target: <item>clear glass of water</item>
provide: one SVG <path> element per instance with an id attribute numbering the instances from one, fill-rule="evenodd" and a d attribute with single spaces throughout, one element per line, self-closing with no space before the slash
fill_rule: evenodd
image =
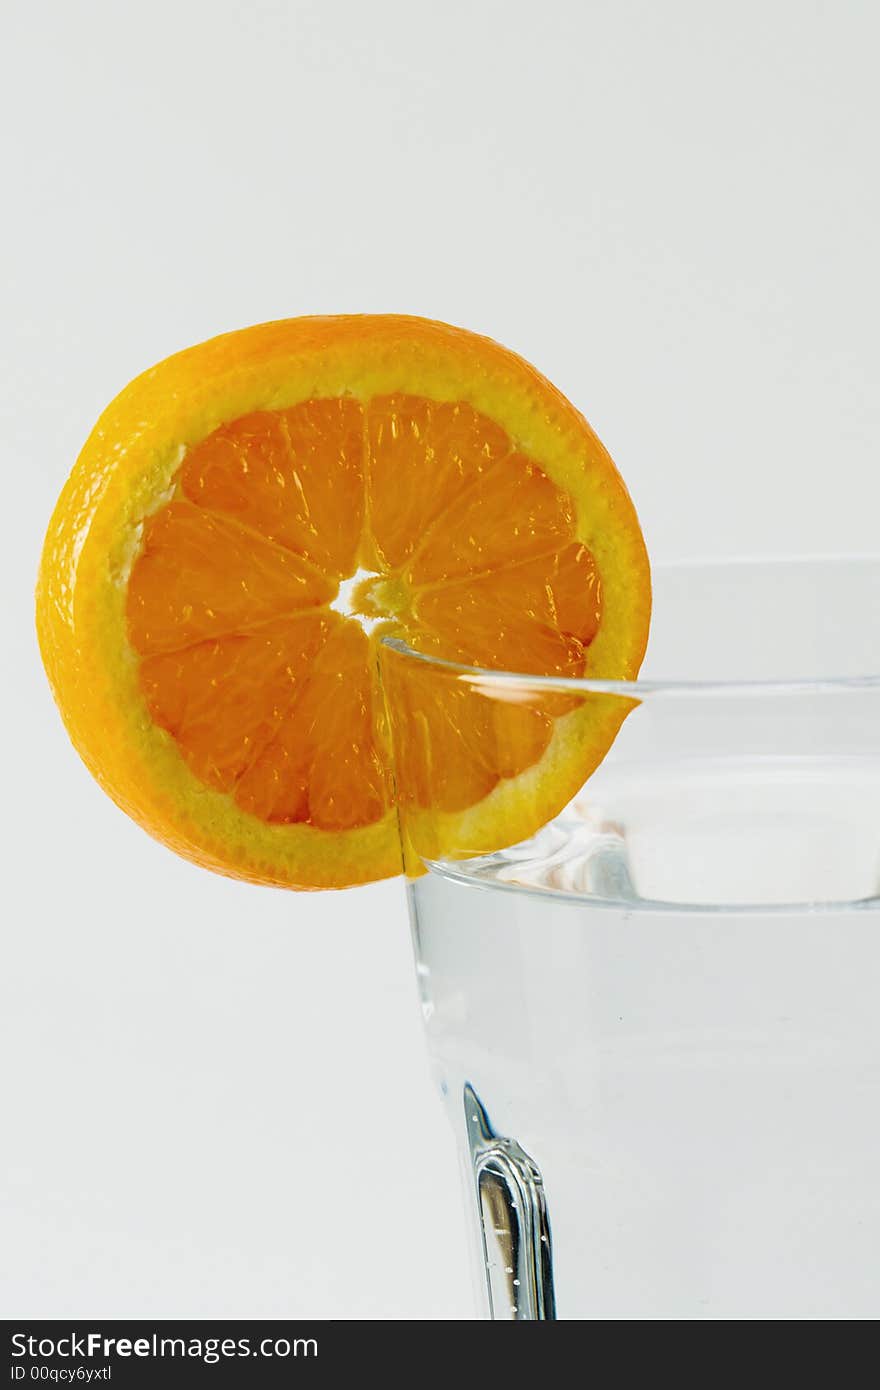
<path id="1" fill-rule="evenodd" d="M 386 639 L 381 660 L 392 725 L 411 918 L 420 992 L 434 1074 L 457 1137 L 480 1309 L 493 1319 L 874 1319 L 880 1311 L 880 558 L 681 565 L 656 572 L 652 641 L 637 683 L 562 682 L 441 663 Z M 512 811 L 509 837 L 462 823 L 459 843 L 449 844 L 450 806 L 432 793 L 455 751 L 436 711 L 451 693 L 481 709 L 481 728 L 500 767 L 513 706 L 563 722 L 587 702 L 621 726 L 611 750 L 565 808 L 523 843 Z"/>

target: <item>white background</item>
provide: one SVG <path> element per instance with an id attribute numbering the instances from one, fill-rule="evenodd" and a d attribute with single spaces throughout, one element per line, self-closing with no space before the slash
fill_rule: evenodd
<path id="1" fill-rule="evenodd" d="M 37 662 L 30 598 L 41 538 L 56 493 L 98 411 L 133 374 L 177 348 L 246 323 L 309 312 L 408 310 L 488 332 L 535 362 L 586 412 L 630 484 L 654 556 L 875 549 L 880 500 L 880 316 L 878 154 L 880 12 L 871 1 L 749 0 L 745 3 L 518 0 L 314 0 L 151 0 L 150 4 L 30 2 L 4 5 L 3 220 L 4 738 L 3 1138 L 3 1316 L 463 1318 L 471 1308 L 452 1144 L 427 1076 L 400 883 L 309 897 L 244 887 L 198 871 L 150 841 L 100 794 L 68 746 Z"/>

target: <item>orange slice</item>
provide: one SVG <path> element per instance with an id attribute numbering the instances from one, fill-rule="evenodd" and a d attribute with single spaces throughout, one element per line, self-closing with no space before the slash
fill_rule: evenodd
<path id="1" fill-rule="evenodd" d="M 485 338 L 425 320 L 392 315 L 287 320 L 232 333 L 176 355 L 135 380 L 108 408 L 94 429 L 58 502 L 46 540 L 38 587 L 38 631 L 47 672 L 72 740 L 91 771 L 113 798 L 159 840 L 209 868 L 260 882 L 299 887 L 342 886 L 395 874 L 400 866 L 383 700 L 376 671 L 379 634 L 394 630 L 422 650 L 474 664 L 552 675 L 632 678 L 645 650 L 650 608 L 649 568 L 635 512 L 614 465 L 581 415 L 526 362 Z M 510 825 L 520 786 L 530 787 L 517 827 L 555 810 L 604 754 L 615 730 L 609 720 L 561 704 L 556 713 L 511 709 L 502 754 L 489 754 L 479 701 L 443 684 L 427 692 L 435 736 L 447 751 L 442 778 L 415 780 L 416 795 L 437 806 L 456 845 L 469 824 L 482 848 Z"/>

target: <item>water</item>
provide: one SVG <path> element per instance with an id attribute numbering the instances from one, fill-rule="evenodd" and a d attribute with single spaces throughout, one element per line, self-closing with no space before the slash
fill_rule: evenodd
<path id="1" fill-rule="evenodd" d="M 880 1193 L 875 1179 L 880 1159 L 880 924 L 876 830 L 880 781 L 876 761 L 808 758 L 722 762 L 702 761 L 597 774 L 582 799 L 528 843 L 476 860 L 436 865 L 408 888 L 423 1008 L 433 1067 L 459 1141 L 467 1200 L 476 1222 L 472 1153 L 463 1106 L 464 1086 L 472 1087 L 495 1133 L 516 1142 L 542 1175 L 552 1233 L 554 1285 L 560 1317 L 712 1319 L 874 1318 L 880 1313 Z M 517 1307 L 520 1286 L 504 1288 L 514 1243 L 491 1236 L 484 1250 L 475 1226 L 475 1278 L 485 1300 L 485 1261 L 492 1266 L 496 1307 Z"/>
<path id="2" fill-rule="evenodd" d="M 779 906 L 869 903 L 880 894 L 880 850 L 876 831 L 880 818 L 880 759 L 853 756 L 675 760 L 635 766 L 613 765 L 599 771 L 566 811 L 529 841 L 482 858 L 434 865 L 437 871 L 464 883 L 572 894 L 579 898 L 637 908 Z"/>

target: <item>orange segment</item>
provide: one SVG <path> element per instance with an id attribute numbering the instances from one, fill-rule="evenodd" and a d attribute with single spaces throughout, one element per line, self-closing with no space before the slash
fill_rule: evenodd
<path id="1" fill-rule="evenodd" d="M 352 574 L 362 528 L 363 500 L 363 412 L 358 402 L 345 398 L 306 401 L 289 410 L 259 412 L 228 422 L 189 452 L 179 476 L 184 495 L 199 505 L 246 522 L 259 533 L 303 556 L 329 575 L 339 578 Z"/>
<path id="2" fill-rule="evenodd" d="M 552 738 L 552 720 L 542 711 L 527 706 L 507 705 L 485 697 L 466 684 L 438 681 L 429 666 L 397 673 L 394 689 L 396 725 L 405 727 L 405 735 L 396 742 L 400 781 L 416 805 L 442 814 L 466 811 L 487 797 L 504 779 L 512 779 L 540 760 Z"/>
<path id="3" fill-rule="evenodd" d="M 384 700 L 379 681 L 378 633 L 393 629 L 421 651 L 467 663 L 560 677 L 635 675 L 644 650 L 650 606 L 648 567 L 635 512 L 610 460 L 581 417 L 528 365 L 485 339 L 421 320 L 381 317 L 291 321 L 232 334 L 175 357 L 132 384 L 102 417 L 60 501 L 45 545 L 38 598 L 38 626 L 47 669 L 72 738 L 107 790 L 155 835 L 202 864 L 257 881 L 307 887 L 344 885 L 394 873 L 400 864 Z M 493 835 L 528 834 L 604 755 L 617 723 L 567 695 L 503 704 L 424 666 L 400 684 L 395 719 L 414 803 L 445 816 L 450 846 L 464 850 L 478 809 L 480 850 Z"/>
<path id="4" fill-rule="evenodd" d="M 575 523 L 573 500 L 552 483 L 534 462 L 519 453 L 511 453 L 506 459 L 478 475 L 451 503 L 419 543 L 408 572 L 414 587 L 485 573 L 539 556 L 552 556 L 574 539 Z"/>
<path id="5" fill-rule="evenodd" d="M 574 542 L 553 553 L 463 580 L 457 580 L 416 591 L 413 610 L 418 626 L 438 635 L 453 638 L 455 657 L 467 663 L 529 673 L 568 677 L 584 675 L 588 648 L 599 627 L 601 610 L 600 588 L 595 563 L 584 545 Z"/>
<path id="6" fill-rule="evenodd" d="M 182 648 L 193 643 L 237 633 L 278 615 L 329 602 L 335 592 L 334 586 L 304 560 L 233 521 L 207 513 L 188 502 L 174 500 L 146 521 L 141 550 L 129 579 L 127 595 L 128 628 L 131 645 L 142 655 Z"/>
<path id="7" fill-rule="evenodd" d="M 325 829 L 343 829 L 377 822 L 387 810 L 390 798 L 384 763 L 377 748 L 373 707 L 374 675 L 368 641 L 359 627 L 338 619 L 302 687 L 238 783 L 236 798 L 241 807 L 270 822 L 304 823 Z"/>
<path id="8" fill-rule="evenodd" d="M 174 737 L 193 772 L 205 783 L 236 794 L 249 770 L 261 761 L 282 728 L 290 722 L 296 701 L 308 679 L 313 660 L 327 641 L 337 614 L 318 612 L 291 618 L 274 619 L 248 632 L 197 643 L 177 651 L 146 656 L 140 666 L 140 681 L 152 719 Z"/>
<path id="9" fill-rule="evenodd" d="M 390 788 L 376 729 L 376 657 L 363 630 L 354 622 L 344 622 L 315 665 L 315 669 L 298 715 L 302 739 L 313 751 L 309 792 L 309 805 L 313 822 L 326 828 L 343 829 L 374 822 L 390 807 Z"/>
<path id="10" fill-rule="evenodd" d="M 379 568 L 401 568 L 421 543 L 427 530 L 486 469 L 512 451 L 510 441 L 504 430 L 461 401 L 446 402 L 398 394 L 373 399 L 367 404 L 368 496 L 370 527 Z"/>

